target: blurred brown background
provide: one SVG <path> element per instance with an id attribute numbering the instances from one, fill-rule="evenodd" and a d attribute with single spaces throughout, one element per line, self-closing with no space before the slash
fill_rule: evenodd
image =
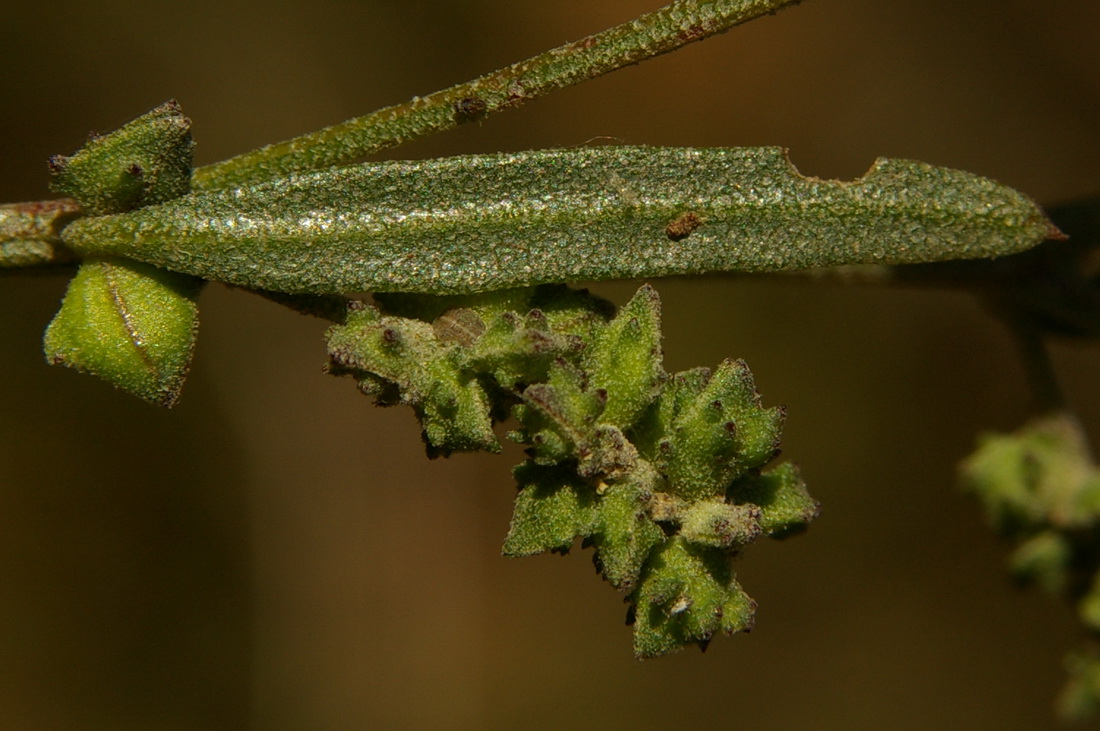
<path id="1" fill-rule="evenodd" d="M 659 661 L 634 662 L 620 598 L 593 574 L 587 552 L 515 561 L 499 557 L 513 493 L 509 470 L 518 453 L 426 461 L 410 412 L 375 409 L 346 381 L 321 376 L 323 325 L 239 292 L 212 285 L 203 296 L 203 329 L 194 370 L 179 408 L 163 414 L 88 378 L 43 364 L 39 339 L 65 288 L 63 277 L 0 279 L 0 727 L 15 729 L 509 729 L 596 728 L 1033 729 L 1051 726 L 1050 703 L 1062 682 L 1061 657 L 1077 639 L 1069 612 L 1052 599 L 1011 589 L 1003 571 L 1005 551 L 953 483 L 955 466 L 981 430 L 1014 428 L 1026 417 L 1027 390 L 1006 333 L 971 300 L 960 295 L 708 279 L 661 282 L 669 370 L 746 357 L 767 403 L 789 405 L 784 455 L 799 462 L 825 512 L 806 536 L 753 547 L 738 564 L 739 578 L 760 605 L 756 632 Z M 957 0 L 813 0 L 720 37 L 396 152 L 411 157 L 572 145 L 603 135 L 639 145 L 787 145 L 803 173 L 833 177 L 857 176 L 879 155 L 911 157 L 989 175 L 1050 203 L 1100 190 L 1100 5 L 1092 0 L 961 2 Z M 0 113 L 0 201 L 47 198 L 45 160 L 174 96 L 193 119 L 202 164 L 449 85 L 656 8 L 639 0 L 323 0 L 275 2 L 6 1 L 0 8 L 4 39 Z M 1097 348 L 1056 347 L 1057 366 L 1086 423 L 1100 430 Z M 613 283 L 597 289 L 621 303 L 638 283 Z"/>

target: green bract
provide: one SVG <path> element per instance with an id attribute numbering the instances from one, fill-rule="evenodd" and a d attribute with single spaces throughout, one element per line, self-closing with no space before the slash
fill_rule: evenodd
<path id="1" fill-rule="evenodd" d="M 289 292 L 407 291 L 445 294 L 481 291 L 550 282 L 636 278 L 721 271 L 766 272 L 863 263 L 892 264 L 1005 255 L 1031 247 L 1058 232 L 1035 203 L 1011 189 L 975 175 L 910 161 L 880 159 L 864 177 L 849 183 L 800 176 L 780 148 L 680 149 L 676 148 L 600 147 L 447 158 L 427 161 L 371 163 L 292 176 L 255 185 L 192 195 L 130 213 L 77 220 L 64 231 L 64 242 L 79 254 L 121 256 L 210 279 L 248 287 Z"/>
<path id="2" fill-rule="evenodd" d="M 92 136 L 83 148 L 70 157 L 54 156 L 50 161 L 54 190 L 73 197 L 88 214 L 118 213 L 170 200 L 190 192 L 193 144 L 190 132 L 190 120 L 184 117 L 177 102 L 169 101 L 106 136 Z"/>
<path id="3" fill-rule="evenodd" d="M 172 406 L 178 396 L 188 369 L 198 323 L 196 299 L 201 282 L 137 262 L 89 260 L 84 262 L 69 286 L 60 310 L 46 331 L 44 343 L 47 362 L 68 366 L 98 376 L 147 401 L 164 406 Z"/>
<path id="4" fill-rule="evenodd" d="M 90 256 L 84 261 L 68 289 L 60 311 L 45 333 L 46 360 L 97 375 L 122 389 L 160 406 L 174 405 L 189 368 L 198 322 L 195 301 L 201 282 L 195 278 L 134 261 Z M 106 136 L 95 136 L 72 157 L 55 156 L 51 161 L 55 189 L 74 197 L 77 206 L 57 205 L 70 219 L 81 211 L 91 214 L 119 213 L 180 197 L 189 191 L 193 145 L 190 134 L 190 122 L 171 101 Z M 50 236 L 52 219 L 39 211 L 23 216 L 40 227 L 38 257 L 60 256 Z"/>

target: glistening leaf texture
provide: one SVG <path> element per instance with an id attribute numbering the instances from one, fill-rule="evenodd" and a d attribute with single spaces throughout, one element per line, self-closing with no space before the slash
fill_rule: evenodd
<path id="1" fill-rule="evenodd" d="M 976 175 L 911 161 L 880 159 L 856 182 L 825 181 L 800 175 L 781 148 L 686 148 L 598 147 L 456 157 L 425 161 L 375 162 L 305 174 L 222 191 L 194 194 L 128 213 L 82 219 L 66 227 L 63 241 L 80 254 L 124 256 L 169 269 L 251 288 L 288 292 L 401 291 L 445 294 L 482 291 L 549 282 L 635 278 L 721 271 L 766 272 L 863 263 L 891 264 L 999 256 L 1026 249 L 1059 233 L 1034 202 L 1012 189 Z"/>

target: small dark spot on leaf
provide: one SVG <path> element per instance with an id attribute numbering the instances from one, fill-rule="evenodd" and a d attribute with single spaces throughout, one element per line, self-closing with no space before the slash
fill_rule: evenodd
<path id="1" fill-rule="evenodd" d="M 702 221 L 696 213 L 689 211 L 668 223 L 665 229 L 665 233 L 668 238 L 673 241 L 679 241 L 686 238 L 702 225 Z"/>
<path id="2" fill-rule="evenodd" d="M 706 34 L 706 28 L 700 24 L 696 24 L 678 33 L 678 39 L 684 43 L 690 43 L 702 39 Z"/>
<path id="3" fill-rule="evenodd" d="M 488 105 L 486 101 L 478 97 L 465 97 L 458 100 L 454 103 L 454 116 L 455 120 L 458 124 L 478 120 L 486 116 L 488 109 Z"/>

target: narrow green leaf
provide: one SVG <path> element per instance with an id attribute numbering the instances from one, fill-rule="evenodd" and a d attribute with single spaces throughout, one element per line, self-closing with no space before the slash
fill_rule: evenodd
<path id="1" fill-rule="evenodd" d="M 602 147 L 449 158 L 429 161 L 371 163 L 295 176 L 231 190 L 191 195 L 132 213 L 77 220 L 64 231 L 65 244 L 85 255 L 117 255 L 240 286 L 289 292 L 404 291 L 446 294 L 489 290 L 547 282 L 633 278 L 726 271 L 764 272 L 861 263 L 896 264 L 959 258 L 993 257 L 1025 249 L 1059 233 L 1031 200 L 1005 186 L 971 174 L 904 160 L 879 160 L 865 176 L 853 182 L 824 181 L 799 175 L 781 148 L 674 148 Z"/>
<path id="2" fill-rule="evenodd" d="M 101 377 L 117 387 L 158 405 L 173 406 L 188 372 L 198 324 L 197 296 L 202 283 L 192 278 L 134 262 L 86 260 L 70 284 L 60 310 L 46 331 L 44 341 L 46 357 L 51 364 L 66 366 Z"/>
<path id="3" fill-rule="evenodd" d="M 554 91 L 680 48 L 799 2 L 801 0 L 679 0 L 636 19 L 456 86 L 289 140 L 273 144 L 194 171 L 196 189 L 223 189 L 300 172 L 349 163 L 386 148 L 471 121 L 479 121 L 492 113 L 517 106 Z"/>

